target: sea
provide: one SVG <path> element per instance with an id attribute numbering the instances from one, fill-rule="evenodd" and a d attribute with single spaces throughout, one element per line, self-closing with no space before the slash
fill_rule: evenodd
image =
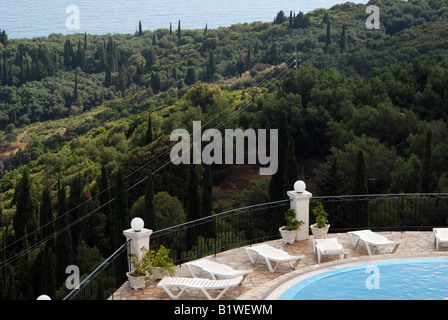
<path id="1" fill-rule="evenodd" d="M 132 34 L 138 31 L 140 20 L 143 30 L 154 30 L 162 28 L 169 28 L 171 23 L 173 30 L 177 29 L 179 20 L 183 29 L 211 28 L 226 27 L 234 24 L 258 21 L 267 22 L 273 21 L 277 13 L 282 9 L 288 17 L 291 10 L 296 13 L 302 12 L 306 13 L 318 8 L 324 8 L 328 9 L 337 4 L 345 3 L 346 1 L 336 0 L 189 0 L 0 0 L 0 30 L 6 30 L 8 38 L 30 38 L 47 36 L 53 33 L 69 34 L 73 33 L 104 34 Z M 356 0 L 352 2 L 366 4 L 369 0 Z"/>

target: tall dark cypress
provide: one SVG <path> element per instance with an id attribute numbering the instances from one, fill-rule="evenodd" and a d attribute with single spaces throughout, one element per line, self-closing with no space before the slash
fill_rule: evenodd
<path id="1" fill-rule="evenodd" d="M 213 191 L 212 174 L 212 170 L 211 165 L 204 165 L 204 169 L 202 197 L 202 206 L 201 213 L 202 217 L 206 217 L 212 215 L 213 203 Z"/>
<path id="2" fill-rule="evenodd" d="M 181 35 L 181 23 L 179 19 L 178 24 L 177 34 L 178 40 L 178 44 L 180 45 L 182 33 Z"/>
<path id="3" fill-rule="evenodd" d="M 432 191 L 432 152 L 431 148 L 432 142 L 432 131 L 428 130 L 426 137 L 425 144 L 424 148 L 423 161 L 421 180 L 421 192 L 426 193 L 431 193 Z"/>
<path id="4" fill-rule="evenodd" d="M 364 195 L 368 194 L 368 183 L 367 170 L 363 152 L 364 151 L 360 150 L 357 155 L 355 167 L 355 174 L 353 188 L 353 195 Z M 368 226 L 368 203 L 364 201 L 358 201 L 354 203 L 354 209 L 352 213 L 352 227 L 364 228 Z"/>
<path id="5" fill-rule="evenodd" d="M 278 168 L 276 173 L 272 175 L 269 187 L 269 191 L 270 201 L 276 201 L 286 199 L 287 195 L 283 193 L 284 189 L 284 178 L 286 162 L 286 156 L 288 152 L 288 140 L 289 142 L 288 123 L 286 113 L 282 112 L 278 119 L 277 125 L 278 131 Z"/>
<path id="6" fill-rule="evenodd" d="M 47 243 L 49 247 L 53 247 L 54 243 L 54 238 L 52 237 L 55 232 L 55 226 L 53 214 L 53 207 L 50 192 L 48 187 L 45 187 L 42 193 L 42 197 L 40 211 L 40 216 L 41 238 L 44 240 L 48 239 Z"/>
<path id="7" fill-rule="evenodd" d="M 125 241 L 122 231 L 130 227 L 130 215 L 128 207 L 127 194 L 124 180 L 121 168 L 118 171 L 116 180 L 115 189 L 115 196 L 113 212 L 114 219 L 113 223 L 114 237 L 114 250 L 118 249 Z"/>
<path id="8" fill-rule="evenodd" d="M 106 88 L 109 88 L 112 84 L 112 79 L 111 70 L 109 66 L 107 64 L 105 74 L 105 79 L 104 84 Z"/>
<path id="9" fill-rule="evenodd" d="M 144 216 L 143 218 L 145 225 L 146 228 L 154 230 L 157 230 L 157 227 L 154 206 L 154 197 L 153 182 L 152 175 L 150 174 L 147 179 L 147 181 L 145 191 L 145 197 Z"/>
<path id="10" fill-rule="evenodd" d="M 22 177 L 18 185 L 15 190 L 14 199 L 16 206 L 16 212 L 13 219 L 13 224 L 15 232 L 15 237 L 17 240 L 25 237 L 26 233 L 30 234 L 27 239 L 32 245 L 37 239 L 37 234 L 34 232 L 37 228 L 37 218 L 35 214 L 35 209 L 32 198 L 31 189 L 31 182 L 29 173 L 26 169 L 22 174 Z M 23 241 L 18 242 L 18 248 L 21 249 L 23 248 Z"/>
<path id="11" fill-rule="evenodd" d="M 143 34 L 142 24 L 140 20 L 139 22 L 139 28 L 138 35 L 140 36 L 144 35 Z"/>
<path id="12" fill-rule="evenodd" d="M 269 197 L 271 202 L 286 199 L 287 195 L 284 191 L 284 180 L 286 161 L 288 150 L 288 142 L 289 138 L 288 125 L 286 113 L 282 112 L 279 117 L 277 124 L 278 132 L 278 168 L 276 173 L 271 176 L 271 180 L 269 186 Z M 277 209 L 273 209 L 273 213 L 271 216 L 270 220 L 263 223 L 266 231 L 272 234 L 276 234 L 284 218 L 281 210 Z"/>
<path id="13" fill-rule="evenodd" d="M 340 52 L 343 53 L 345 51 L 346 47 L 346 29 L 345 25 L 344 25 L 341 32 L 340 39 Z"/>
<path id="14" fill-rule="evenodd" d="M 111 198 L 109 187 L 109 183 L 107 171 L 103 164 L 101 169 L 101 173 L 99 189 L 99 197 L 101 209 L 106 218 L 106 229 L 105 231 L 106 237 L 109 241 L 107 242 L 111 245 L 107 247 L 106 251 L 110 254 L 112 253 L 113 245 L 112 247 L 114 237 L 114 233 L 113 224 L 114 218 L 112 213 Z"/>
<path id="15" fill-rule="evenodd" d="M 327 53 L 329 45 L 331 44 L 331 29 L 330 22 L 328 22 L 327 25 L 326 38 L 325 49 L 325 53 Z"/>
<path id="16" fill-rule="evenodd" d="M 153 142 L 153 138 L 152 121 L 150 113 L 148 116 L 148 126 L 146 134 L 146 143 L 147 145 Z"/>
<path id="17" fill-rule="evenodd" d="M 204 165 L 204 171 L 202 189 L 202 204 L 201 211 L 202 217 L 207 217 L 213 215 L 213 190 L 212 173 L 212 169 L 211 165 Z M 210 238 L 215 237 L 216 228 L 216 224 L 210 224 L 207 228 L 202 234 L 205 238 Z"/>
<path id="18" fill-rule="evenodd" d="M 355 167 L 355 173 L 353 187 L 353 194 L 356 195 L 364 195 L 368 194 L 368 184 L 367 171 L 363 152 L 362 150 L 358 151 Z"/>
<path id="19" fill-rule="evenodd" d="M 186 211 L 187 221 L 192 221 L 201 218 L 201 201 L 199 191 L 199 182 L 197 168 L 197 164 L 189 164 L 189 171 L 187 191 L 186 198 Z M 190 249 L 195 242 L 198 235 L 200 235 L 200 231 L 193 228 L 189 228 L 187 236 L 187 244 Z"/>
<path id="20" fill-rule="evenodd" d="M 283 181 L 283 194 L 287 194 L 287 191 L 293 190 L 294 184 L 299 178 L 299 169 L 295 153 L 294 140 L 290 136 L 288 143 L 288 149 L 286 157 L 284 174 Z"/>
<path id="21" fill-rule="evenodd" d="M 66 191 L 65 186 L 58 181 L 58 192 L 57 215 L 55 226 L 56 226 L 55 253 L 55 275 L 57 286 L 61 286 L 66 276 L 65 271 L 68 266 L 74 261 L 71 231 L 69 227 L 69 217 L 67 213 L 67 208 Z"/>

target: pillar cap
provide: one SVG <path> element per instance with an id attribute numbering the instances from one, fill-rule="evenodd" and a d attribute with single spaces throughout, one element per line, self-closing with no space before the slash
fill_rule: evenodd
<path id="1" fill-rule="evenodd" d="M 301 193 L 296 192 L 298 191 L 292 190 L 294 191 L 287 191 L 287 195 L 292 199 L 306 198 L 307 199 L 312 197 L 312 193 L 311 193 L 307 191 L 306 190 Z"/>

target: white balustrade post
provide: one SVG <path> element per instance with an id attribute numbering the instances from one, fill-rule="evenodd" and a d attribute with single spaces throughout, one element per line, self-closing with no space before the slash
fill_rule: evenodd
<path id="1" fill-rule="evenodd" d="M 144 228 L 144 221 L 140 218 L 134 218 L 131 222 L 131 228 L 123 231 L 123 235 L 126 237 L 127 241 L 131 240 L 130 245 L 130 254 L 135 254 L 139 261 L 140 261 L 142 257 L 142 253 L 141 248 L 145 248 L 149 249 L 150 237 L 153 232 L 153 230 L 148 229 Z M 133 267 L 131 264 L 131 270 L 128 271 L 133 272 Z"/>
<path id="2" fill-rule="evenodd" d="M 287 191 L 287 194 L 291 200 L 290 208 L 295 210 L 296 215 L 296 219 L 304 222 L 297 234 L 296 240 L 305 240 L 309 239 L 309 209 L 310 199 L 313 194 L 305 190 L 306 186 L 304 182 L 299 180 L 294 185 L 294 191 Z"/>

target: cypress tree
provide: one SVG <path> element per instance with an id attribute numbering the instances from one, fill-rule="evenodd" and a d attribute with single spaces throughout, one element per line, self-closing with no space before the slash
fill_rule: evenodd
<path id="1" fill-rule="evenodd" d="M 60 285 L 64 281 L 65 275 L 65 271 L 67 266 L 71 265 L 74 259 L 73 252 L 73 246 L 72 241 L 71 232 L 70 228 L 67 228 L 69 224 L 69 218 L 67 213 L 67 209 L 66 190 L 64 185 L 62 185 L 58 179 L 58 200 L 57 207 L 56 230 L 57 233 L 55 241 L 55 275 L 56 283 Z"/>
<path id="2" fill-rule="evenodd" d="M 142 24 L 140 20 L 139 23 L 139 27 L 138 36 L 142 36 L 143 34 Z"/>
<path id="3" fill-rule="evenodd" d="M 68 204 L 68 209 L 70 210 L 69 221 L 71 223 L 75 222 L 86 214 L 86 210 L 87 208 L 84 202 L 86 201 L 85 196 L 83 192 L 83 185 L 80 173 L 71 181 L 70 188 L 70 192 Z M 83 239 L 83 235 L 86 229 L 86 221 L 85 219 L 80 222 L 76 223 L 72 228 L 72 236 L 73 248 L 76 249 L 79 245 Z"/>
<path id="4" fill-rule="evenodd" d="M 74 95 L 73 101 L 76 102 L 77 102 L 79 97 L 78 90 L 78 78 L 76 72 L 75 74 L 75 80 Z"/>
<path id="5" fill-rule="evenodd" d="M 187 221 L 192 221 L 201 218 L 201 202 L 199 192 L 199 184 L 197 168 L 196 164 L 191 163 L 189 166 L 189 172 L 187 189 L 186 200 L 186 211 Z M 187 236 L 187 242 L 188 248 L 192 247 L 195 241 L 197 236 L 202 234 L 193 228 L 189 228 Z"/>
<path id="6" fill-rule="evenodd" d="M 179 19 L 178 24 L 177 35 L 178 39 L 178 43 L 180 46 L 181 38 L 181 23 Z"/>
<path id="7" fill-rule="evenodd" d="M 326 38 L 325 49 L 325 53 L 327 53 L 329 45 L 331 44 L 331 29 L 330 22 L 328 22 L 327 25 Z"/>
<path id="8" fill-rule="evenodd" d="M 284 180 L 286 163 L 286 159 L 288 152 L 288 139 L 289 141 L 288 125 L 286 113 L 282 112 L 277 120 L 278 136 L 278 165 L 277 172 L 271 176 L 269 187 L 269 198 L 271 202 L 286 199 L 287 195 L 284 191 Z M 277 209 L 273 209 L 273 211 L 270 220 L 265 222 L 266 230 L 272 234 L 277 233 L 281 223 L 284 218 L 281 210 Z"/>
<path id="9" fill-rule="evenodd" d="M 32 198 L 31 189 L 31 182 L 29 172 L 26 170 L 22 173 L 22 177 L 15 191 L 14 196 L 14 201 L 16 205 L 16 212 L 13 219 L 13 223 L 15 232 L 15 236 L 16 240 L 21 239 L 25 236 L 26 232 L 31 233 L 37 229 L 37 218 L 35 214 L 35 209 Z M 28 239 L 33 243 L 37 240 L 37 236 L 34 232 Z M 18 246 L 21 250 L 23 247 L 20 241 Z"/>
<path id="10" fill-rule="evenodd" d="M 431 179 L 432 175 L 432 153 L 431 149 L 432 141 L 432 131 L 428 130 L 426 137 L 424 149 L 423 160 L 421 183 L 421 192 L 426 193 L 431 193 L 432 191 L 432 183 Z"/>
<path id="11" fill-rule="evenodd" d="M 345 51 L 346 47 L 346 29 L 345 25 L 344 25 L 341 32 L 340 39 L 340 52 L 343 53 Z"/>
<path id="12" fill-rule="evenodd" d="M 269 187 L 269 191 L 270 201 L 276 201 L 286 199 L 287 195 L 283 193 L 284 189 L 284 180 L 286 161 L 286 156 L 288 152 L 288 142 L 289 138 L 288 127 L 288 123 L 286 113 L 282 112 L 277 121 L 278 133 L 278 146 L 279 160 L 277 172 L 272 176 Z"/>
<path id="13" fill-rule="evenodd" d="M 145 200 L 144 215 L 143 219 L 146 227 L 153 230 L 157 230 L 157 226 L 156 221 L 154 207 L 154 197 L 153 184 L 152 175 L 150 174 L 147 179 L 147 182 L 145 190 Z"/>
<path id="14" fill-rule="evenodd" d="M 105 77 L 105 81 L 104 83 L 106 88 L 109 88 L 112 84 L 112 79 L 111 70 L 109 66 L 107 64 L 106 68 Z"/>
<path id="15" fill-rule="evenodd" d="M 317 182 L 318 196 L 334 196 L 343 195 L 346 191 L 346 184 L 347 186 L 346 178 L 343 173 L 340 169 L 339 164 L 337 157 L 334 157 L 332 161 L 330 166 L 326 169 L 322 176 Z"/>
<path id="16" fill-rule="evenodd" d="M 116 180 L 115 189 L 115 196 L 113 212 L 114 219 L 113 222 L 114 237 L 113 242 L 113 250 L 115 250 L 125 243 L 125 239 L 123 235 L 123 230 L 128 229 L 130 225 L 130 216 L 128 206 L 127 195 L 121 167 L 118 171 Z M 115 276 L 117 285 L 121 285 L 125 276 L 127 265 L 126 263 L 127 259 L 126 255 L 121 255 L 118 259 Z"/>
<path id="17" fill-rule="evenodd" d="M 55 227 L 53 213 L 53 207 L 50 192 L 48 188 L 49 187 L 45 187 L 42 193 L 42 197 L 40 211 L 40 226 L 42 229 L 41 236 L 42 240 L 49 239 L 47 242 L 48 246 L 53 247 L 54 241 L 51 237 L 55 232 Z"/>
<path id="18" fill-rule="evenodd" d="M 153 142 L 153 138 L 152 121 L 150 113 L 148 116 L 148 126 L 146 134 L 146 143 L 147 145 Z"/>
<path id="19" fill-rule="evenodd" d="M 206 217 L 212 215 L 213 200 L 212 199 L 213 191 L 212 174 L 211 165 L 204 165 L 203 187 L 202 194 L 202 207 L 201 212 L 203 217 Z"/>
<path id="20" fill-rule="evenodd" d="M 299 169 L 295 154 L 294 140 L 290 136 L 288 143 L 288 151 L 286 157 L 284 174 L 283 181 L 283 194 L 287 195 L 286 194 L 288 190 L 293 190 L 294 184 L 299 178 Z"/>
<path id="21" fill-rule="evenodd" d="M 216 66 L 214 54 L 212 50 L 209 53 L 209 59 L 208 61 L 205 76 L 206 74 L 206 81 L 209 81 L 213 79 L 213 75 L 215 74 L 216 70 Z"/>
<path id="22" fill-rule="evenodd" d="M 125 241 L 122 231 L 129 228 L 130 224 L 130 216 L 128 206 L 127 195 L 125 185 L 121 168 L 118 170 L 115 188 L 115 196 L 113 212 L 114 220 L 113 228 L 114 232 L 114 250 L 118 249 Z"/>
<path id="23" fill-rule="evenodd" d="M 357 155 L 355 167 L 355 174 L 353 188 L 353 195 L 364 195 L 368 194 L 368 190 L 367 171 L 363 153 L 361 149 Z M 352 215 L 352 219 L 353 227 L 364 228 L 368 226 L 368 203 L 364 201 L 356 201 L 354 204 L 354 209 Z"/>
<path id="24" fill-rule="evenodd" d="M 160 92 L 161 86 L 161 82 L 159 74 L 157 72 L 153 72 L 151 76 L 151 80 L 150 84 L 154 94 L 156 94 Z"/>
<path id="25" fill-rule="evenodd" d="M 170 21 L 170 25 L 169 34 L 172 35 L 172 24 Z"/>
<path id="26" fill-rule="evenodd" d="M 194 70 L 193 67 L 190 67 L 187 71 L 184 81 L 186 85 L 191 85 L 195 83 L 196 81 L 196 75 Z"/>
<path id="27" fill-rule="evenodd" d="M 41 283 L 42 293 L 47 295 L 50 297 L 55 297 L 56 287 L 55 270 L 54 257 L 51 249 L 49 246 L 45 246 L 44 256 L 43 263 L 43 272 L 41 276 Z"/>
<path id="28" fill-rule="evenodd" d="M 113 219 L 111 203 L 111 198 L 109 188 L 109 184 L 107 171 L 104 164 L 101 169 L 101 173 L 99 189 L 99 196 L 100 204 L 102 212 L 106 218 L 106 227 L 105 234 L 108 244 L 106 251 L 110 254 L 112 253 L 112 245 L 114 237 L 113 234 Z"/>
<path id="29" fill-rule="evenodd" d="M 355 172 L 353 188 L 353 194 L 356 195 L 364 195 L 368 194 L 368 190 L 367 171 L 363 152 L 362 150 L 358 151 L 355 167 Z"/>
<path id="30" fill-rule="evenodd" d="M 199 182 L 197 168 L 197 164 L 190 164 L 189 167 L 188 183 L 187 190 L 186 204 L 187 212 L 187 221 L 190 221 L 198 219 L 202 216 L 201 213 L 201 206 L 199 192 Z"/>

